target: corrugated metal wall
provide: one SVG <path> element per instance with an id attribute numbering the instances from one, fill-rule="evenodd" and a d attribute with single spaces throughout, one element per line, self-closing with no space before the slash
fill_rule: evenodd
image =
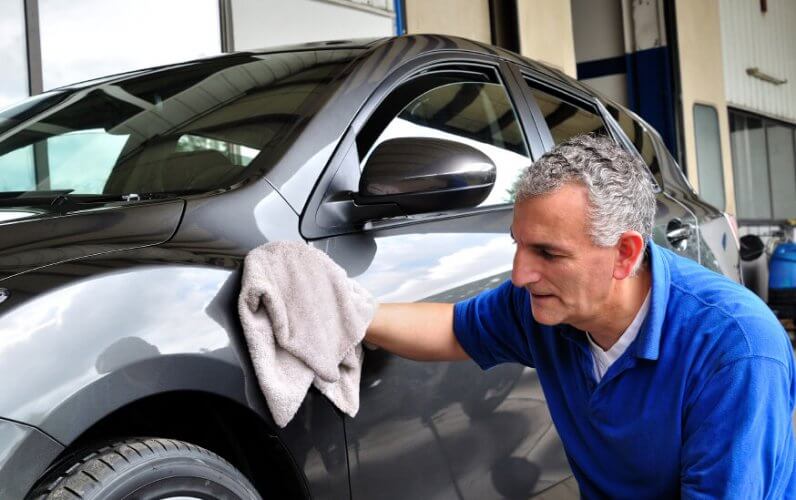
<path id="1" fill-rule="evenodd" d="M 792 122 L 796 121 L 796 0 L 768 0 L 764 2 L 752 0 L 720 0 L 720 14 L 726 94 L 728 104 L 780 118 Z M 763 73 L 788 82 L 781 84 L 776 84 L 748 75 L 746 69 L 756 67 Z M 767 12 L 763 13 L 760 6 L 767 3 Z"/>

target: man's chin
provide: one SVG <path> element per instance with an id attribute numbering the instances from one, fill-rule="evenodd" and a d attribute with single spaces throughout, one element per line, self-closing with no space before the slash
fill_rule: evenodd
<path id="1" fill-rule="evenodd" d="M 534 320 L 538 323 L 543 325 L 552 326 L 560 324 L 562 322 L 562 318 L 558 315 L 547 312 L 542 310 L 538 310 L 532 306 L 531 309 Z"/>

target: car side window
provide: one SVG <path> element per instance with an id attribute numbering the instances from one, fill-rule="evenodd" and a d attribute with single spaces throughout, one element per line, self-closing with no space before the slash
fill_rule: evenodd
<path id="1" fill-rule="evenodd" d="M 581 134 L 592 133 L 599 135 L 608 135 L 607 131 L 602 120 L 599 115 L 571 102 L 557 96 L 534 87 L 529 81 L 528 83 L 532 94 L 544 117 L 556 146 L 570 138 Z"/>
<path id="2" fill-rule="evenodd" d="M 662 185 L 661 163 L 656 150 L 653 138 L 647 129 L 639 121 L 635 119 L 627 112 L 611 104 L 606 104 L 606 108 L 612 116 L 639 153 L 658 184 Z"/>
<path id="3" fill-rule="evenodd" d="M 513 186 L 516 179 L 531 162 L 527 145 L 514 108 L 504 87 L 493 72 L 459 71 L 434 71 L 419 76 L 401 85 L 383 101 L 356 140 L 361 160 L 359 169 L 364 169 L 370 155 L 379 144 L 389 139 L 408 137 L 439 138 L 466 144 L 479 150 L 491 158 L 497 169 L 496 182 L 488 197 L 479 206 L 507 204 L 513 202 Z"/>

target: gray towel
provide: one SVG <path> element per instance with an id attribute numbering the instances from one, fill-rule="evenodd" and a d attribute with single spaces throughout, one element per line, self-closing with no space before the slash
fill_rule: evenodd
<path id="1" fill-rule="evenodd" d="M 258 380 L 276 424 L 283 428 L 294 417 L 312 383 L 342 411 L 353 418 L 359 409 L 359 387 L 363 354 L 361 342 L 376 310 L 376 302 L 370 293 L 346 275 L 345 271 L 321 251 L 301 242 L 272 242 L 254 249 L 245 258 L 238 308 L 244 332 Z"/>

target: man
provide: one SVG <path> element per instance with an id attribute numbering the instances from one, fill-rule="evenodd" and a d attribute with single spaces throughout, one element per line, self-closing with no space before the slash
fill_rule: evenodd
<path id="1" fill-rule="evenodd" d="M 399 355 L 418 360 L 458 360 L 471 358 L 485 370 L 502 362 L 516 362 L 536 368 L 553 419 L 584 498 L 796 498 L 796 447 L 791 420 L 796 398 L 796 368 L 787 335 L 767 307 L 750 292 L 727 279 L 652 243 L 651 237 L 656 203 L 652 185 L 642 164 L 607 138 L 580 136 L 561 144 L 530 167 L 518 181 L 511 232 L 516 245 L 511 281 L 459 304 L 382 304 L 367 331 L 366 340 Z"/>

